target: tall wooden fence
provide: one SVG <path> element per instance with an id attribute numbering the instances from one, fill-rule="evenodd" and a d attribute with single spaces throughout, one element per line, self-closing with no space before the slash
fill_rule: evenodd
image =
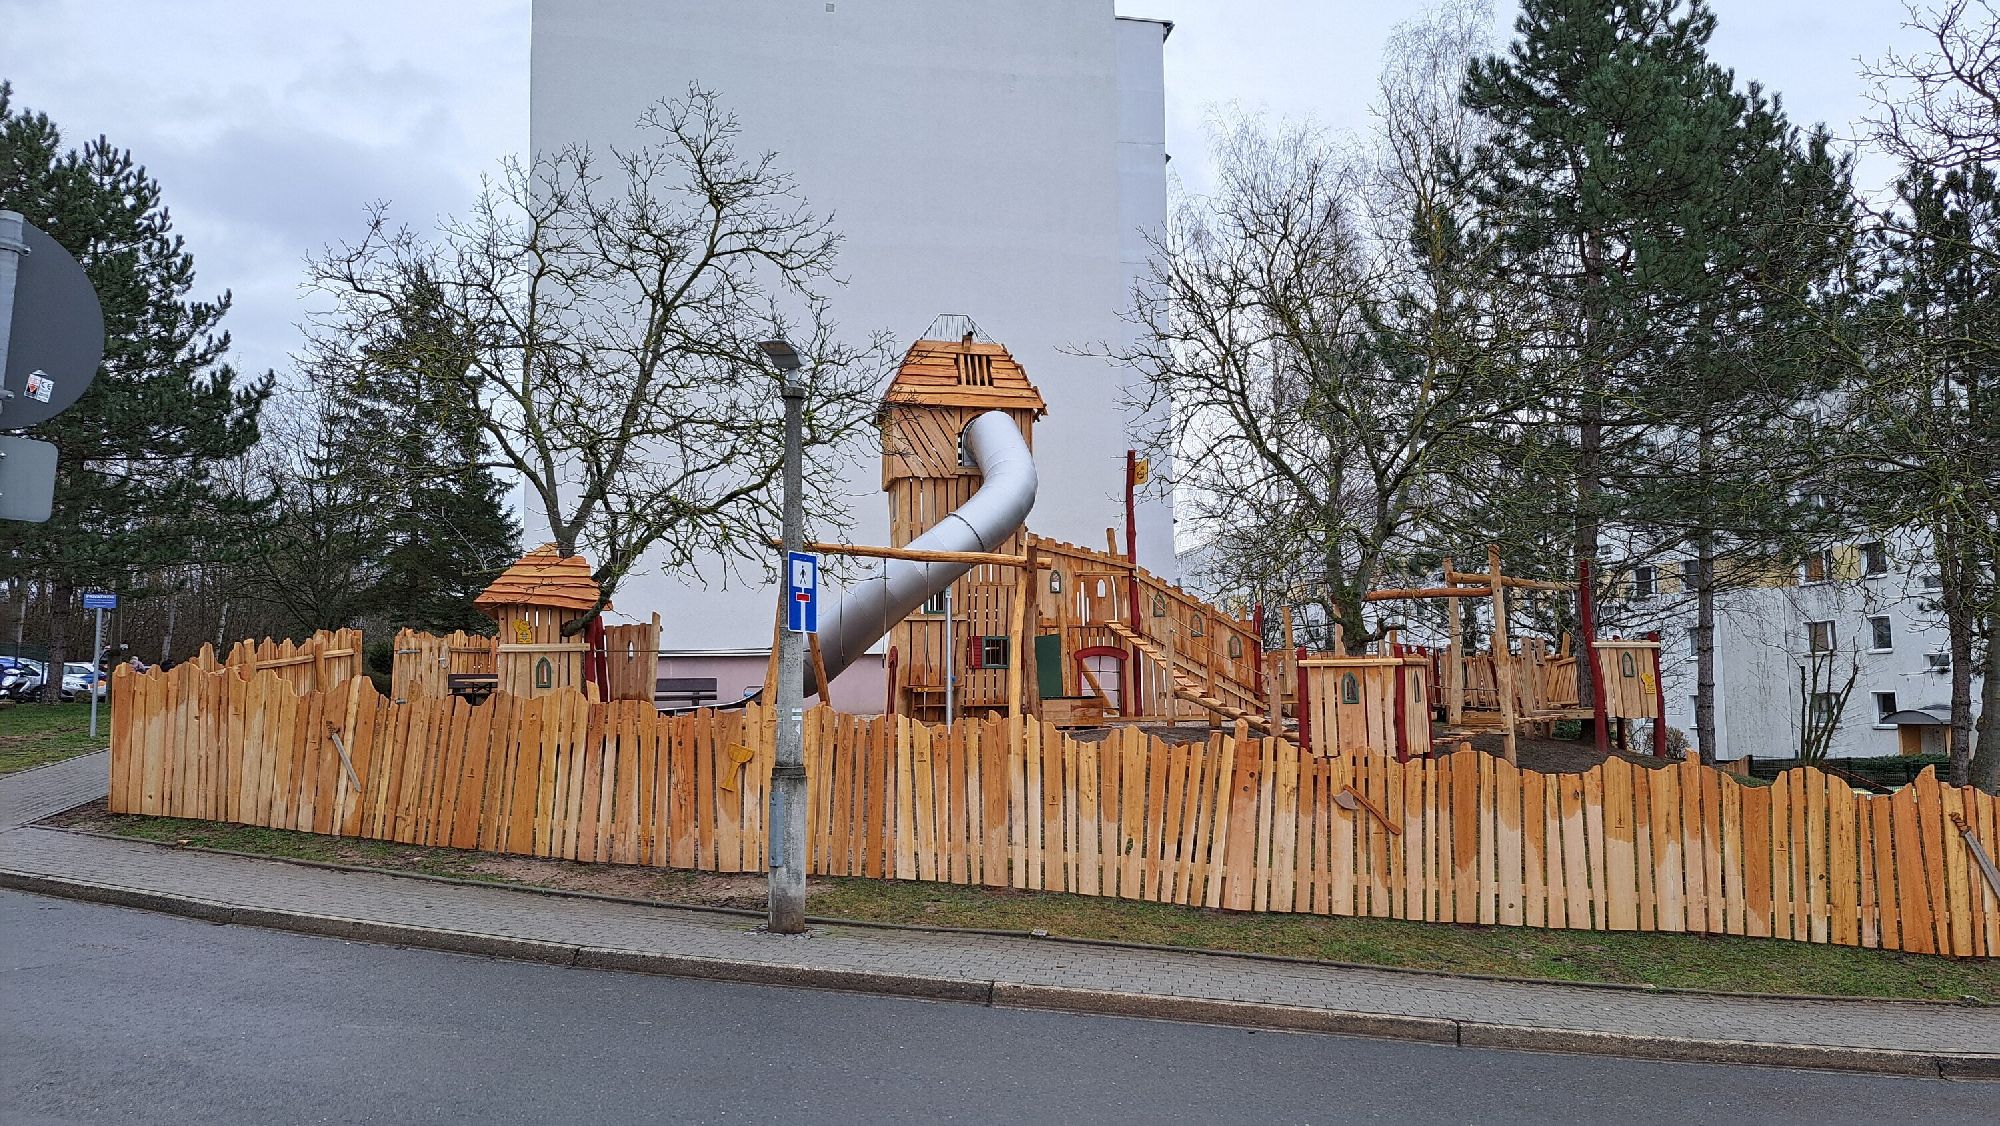
<path id="1" fill-rule="evenodd" d="M 245 677 L 268 670 L 297 691 L 308 692 L 334 688 L 350 678 L 360 676 L 365 665 L 361 630 L 359 629 L 320 630 L 303 641 L 245 640 L 237 642 L 222 659 L 222 665 Z M 211 651 L 205 646 L 194 662 L 200 667 L 213 668 L 208 659 Z"/>
<path id="2" fill-rule="evenodd" d="M 1990 851 L 2000 826 L 2000 800 L 1923 776 L 1891 797 L 1864 797 L 1817 770 L 1791 770 L 1769 788 L 1748 787 L 1690 760 L 1654 770 L 1614 758 L 1584 774 L 1542 775 L 1469 751 L 1401 765 L 1382 755 L 1315 758 L 1286 741 L 1215 735 L 1203 744 L 1167 744 L 1129 727 L 1093 743 L 1024 718 L 961 722 L 949 730 L 895 718 L 862 719 L 819 709 L 807 716 L 811 872 L 1032 888 L 1236 909 L 1588 929 L 1727 933 L 1961 955 L 2000 954 L 2000 907 L 1950 817 L 1958 813 Z M 451 698 L 390 703 L 358 676 L 328 692 L 297 693 L 276 675 L 239 676 L 193 668 L 113 676 L 111 805 L 115 811 L 218 819 L 341 835 L 534 855 L 730 872 L 762 869 L 773 730 L 765 710 L 663 717 L 643 701 L 590 702 L 572 690 L 526 701 L 499 694 L 478 708 Z M 1344 789 L 1361 797 L 1351 810 L 1334 800 Z"/>
<path id="3" fill-rule="evenodd" d="M 475 675 L 492 676 L 496 674 L 496 640 L 493 636 L 457 631 L 442 636 L 405 628 L 397 632 L 394 639 L 392 661 L 392 695 L 397 702 L 405 702 L 420 696 L 442 697 L 450 694 L 450 678 L 454 675 Z"/>

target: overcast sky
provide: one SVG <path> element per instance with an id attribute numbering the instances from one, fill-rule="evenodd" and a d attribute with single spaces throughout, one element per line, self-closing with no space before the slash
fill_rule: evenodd
<path id="1" fill-rule="evenodd" d="M 74 143 L 102 133 L 133 152 L 161 180 L 178 229 L 195 255 L 202 292 L 233 290 L 237 303 L 229 324 L 244 368 L 286 367 L 297 338 L 303 258 L 322 245 L 357 234 L 364 203 L 386 198 L 404 218 L 418 222 L 463 208 L 498 157 L 525 148 L 527 121 L 529 6 L 526 0 L 343 0 L 332 5 L 203 0 L 0 0 L 0 75 L 14 82 L 16 104 L 49 113 Z M 1205 181 L 1202 122 L 1211 106 L 1231 102 L 1277 115 L 1314 116 L 1337 128 L 1361 128 L 1387 32 L 1425 7 L 1417 0 L 1116 0 L 1120 14 L 1172 19 L 1177 25 L 1166 49 L 1169 148 L 1176 173 L 1196 187 Z M 1837 134 L 1851 134 L 1866 106 L 1856 60 L 1910 44 L 1900 0 L 1712 0 L 1720 22 L 1711 53 L 1719 62 L 1781 94 L 1795 122 L 1826 121 Z M 1889 173 L 1878 162 L 1863 164 L 1863 183 L 1880 183 Z M 1512 4 L 1501 2 L 1495 41 L 1507 38 Z"/>

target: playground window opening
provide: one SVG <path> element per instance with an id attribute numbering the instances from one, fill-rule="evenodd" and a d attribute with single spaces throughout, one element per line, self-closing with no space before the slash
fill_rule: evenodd
<path id="1" fill-rule="evenodd" d="M 1831 620 L 1807 621 L 1807 633 L 1808 651 L 1815 654 L 1832 652 L 1836 647 L 1836 636 L 1835 623 Z"/>
<path id="2" fill-rule="evenodd" d="M 979 638 L 975 654 L 977 661 L 976 667 L 990 669 L 1010 667 L 1010 638 L 1004 635 L 1000 636 L 986 635 Z"/>
<path id="3" fill-rule="evenodd" d="M 1891 620 L 1888 616 L 1872 616 L 1867 619 L 1870 628 L 1871 650 L 1877 652 L 1889 652 L 1893 650 L 1893 630 Z"/>
<path id="4" fill-rule="evenodd" d="M 1864 576 L 1879 576 L 1888 574 L 1888 559 L 1885 546 L 1880 540 L 1859 545 L 1859 552 L 1862 560 Z"/>
<path id="5" fill-rule="evenodd" d="M 1878 692 L 1873 693 L 1876 712 L 1876 727 L 1893 727 L 1887 722 L 1888 718 L 1898 710 L 1895 692 Z"/>
<path id="6" fill-rule="evenodd" d="M 943 615 L 946 611 L 946 600 L 947 596 L 945 592 L 941 591 L 925 601 L 920 608 L 920 613 L 927 615 Z"/>

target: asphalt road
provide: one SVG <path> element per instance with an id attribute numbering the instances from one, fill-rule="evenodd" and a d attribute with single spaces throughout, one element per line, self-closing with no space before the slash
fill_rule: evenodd
<path id="1" fill-rule="evenodd" d="M 876 1121 L 1219 1122 L 1443 1121 L 1448 1122 L 1992 1122 L 2000 1119 L 2000 1086 L 1476 1050 L 1304 1034 L 1285 1034 L 619 974 L 341 942 L 0 891 L 0 1121 L 10 1125 L 80 1122 L 196 1123 L 794 1121 L 803 1124 Z"/>

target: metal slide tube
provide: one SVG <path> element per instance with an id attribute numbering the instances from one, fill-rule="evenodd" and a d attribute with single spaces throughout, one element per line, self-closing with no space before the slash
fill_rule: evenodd
<path id="1" fill-rule="evenodd" d="M 974 419 L 966 428 L 966 448 L 985 479 L 978 490 L 962 505 L 906 546 L 922 550 L 993 552 L 1025 522 L 1035 502 L 1038 482 L 1032 455 L 1015 421 L 1002 411 L 989 411 Z M 861 581 L 822 614 L 820 635 L 822 654 L 829 681 L 862 656 L 867 648 L 931 597 L 947 589 L 973 565 L 889 560 L 882 573 Z"/>

